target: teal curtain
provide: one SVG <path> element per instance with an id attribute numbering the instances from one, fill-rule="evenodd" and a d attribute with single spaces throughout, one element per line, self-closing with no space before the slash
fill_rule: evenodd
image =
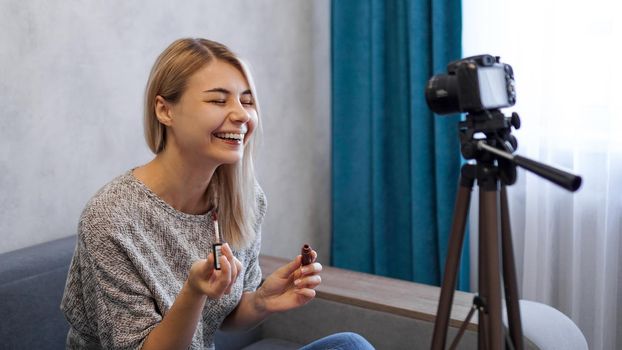
<path id="1" fill-rule="evenodd" d="M 332 0 L 332 241 L 331 262 L 334 266 L 440 286 L 445 259 L 461 162 L 457 124 L 460 116 L 438 117 L 429 111 L 424 98 L 425 83 L 434 74 L 445 73 L 447 63 L 461 57 L 461 5 L 459 0 L 392 0 L 382 1 Z M 468 238 L 464 245 L 458 288 L 468 290 Z"/>

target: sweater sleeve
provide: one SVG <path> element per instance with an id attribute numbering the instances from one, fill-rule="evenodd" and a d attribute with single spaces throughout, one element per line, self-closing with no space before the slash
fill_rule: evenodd
<path id="1" fill-rule="evenodd" d="M 265 216 L 267 207 L 267 203 L 265 194 L 259 185 L 257 185 L 256 190 L 257 206 L 256 221 L 254 226 L 255 232 L 255 238 L 248 252 L 249 256 L 244 278 L 244 292 L 250 292 L 255 291 L 262 281 L 262 274 L 259 262 L 259 256 L 261 248 L 261 225 Z"/>
<path id="2" fill-rule="evenodd" d="M 129 257 L 131 252 L 126 243 L 119 238 L 123 236 L 121 230 L 109 221 L 105 219 L 98 222 L 82 221 L 80 226 L 79 243 L 79 261 L 81 273 L 81 282 L 84 301 L 89 319 L 96 324 L 96 331 L 103 347 L 110 349 L 139 349 L 149 333 L 163 319 L 149 290 Z"/>

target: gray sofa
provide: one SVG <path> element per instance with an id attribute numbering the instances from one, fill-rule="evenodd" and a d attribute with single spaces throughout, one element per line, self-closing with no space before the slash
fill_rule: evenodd
<path id="1" fill-rule="evenodd" d="M 361 334 L 378 349 L 429 349 L 439 288 L 333 268 L 325 267 L 316 299 L 304 307 L 272 316 L 253 331 L 233 333 L 217 332 L 216 345 L 218 350 L 242 349 L 247 350 L 281 350 L 294 349 L 313 340 L 336 332 L 351 331 Z M 69 327 L 59 308 L 67 272 L 75 244 L 75 235 L 0 255 L 0 349 L 63 349 L 67 332 Z M 544 304 L 521 301 L 522 323 L 528 349 L 588 349 L 581 331 L 562 313 Z M 448 336 L 452 339 L 457 327 L 468 311 L 473 294 L 456 292 L 452 312 L 452 325 Z M 472 322 L 460 344 L 459 349 L 475 349 L 477 341 L 476 324 Z M 284 263 L 283 259 L 262 256 L 261 264 L 265 275 Z"/>

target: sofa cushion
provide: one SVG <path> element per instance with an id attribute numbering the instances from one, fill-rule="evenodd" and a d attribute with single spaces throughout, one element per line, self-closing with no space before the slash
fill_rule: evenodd
<path id="1" fill-rule="evenodd" d="M 60 239 L 44 243 L 2 254 L 0 254 L 0 285 L 22 279 L 38 275 L 56 268 L 65 267 L 67 271 L 74 252 L 76 237 L 71 235 L 70 237 Z"/>
<path id="2" fill-rule="evenodd" d="M 4 346 L 9 349 L 59 349 L 64 348 L 65 340 L 69 327 L 59 307 L 64 287 L 68 267 L 59 267 L 51 271 L 0 286 L 0 315 L 3 315 L 0 330 L 0 337 Z"/>
<path id="3" fill-rule="evenodd" d="M 75 243 L 75 237 L 70 237 L 11 252 L 0 255 L 0 319 L 0 338 L 4 346 L 9 349 L 64 349 L 66 335 L 69 327 L 59 307 L 63 292 L 69 264 L 72 256 Z"/>

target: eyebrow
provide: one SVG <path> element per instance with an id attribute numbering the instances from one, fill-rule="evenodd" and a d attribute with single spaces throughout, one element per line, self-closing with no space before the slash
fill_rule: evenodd
<path id="1" fill-rule="evenodd" d="M 203 91 L 205 93 L 216 92 L 218 93 L 231 94 L 231 91 L 227 90 L 228 89 L 217 87 L 219 88 L 215 88 Z M 242 92 L 241 95 L 252 95 L 252 93 L 249 89 Z"/>

